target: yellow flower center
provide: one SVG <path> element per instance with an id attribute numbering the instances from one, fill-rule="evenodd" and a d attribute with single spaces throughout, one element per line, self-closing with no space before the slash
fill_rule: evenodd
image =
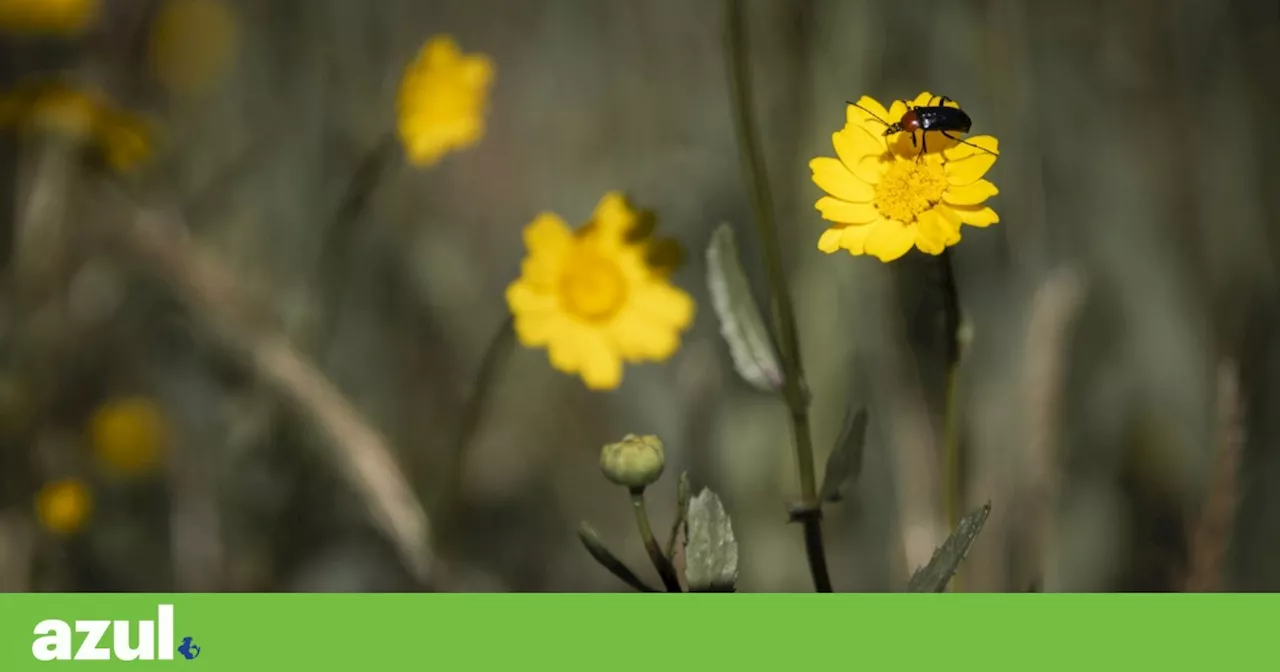
<path id="1" fill-rule="evenodd" d="M 562 303 L 567 311 L 587 321 L 602 322 L 610 318 L 622 307 L 627 295 L 627 286 L 623 275 L 617 264 L 599 252 L 586 245 L 579 245 L 577 250 L 569 256 L 560 280 L 560 294 Z"/>
<path id="2" fill-rule="evenodd" d="M 913 222 L 918 215 L 932 208 L 940 201 L 947 186 L 946 175 L 940 163 L 927 158 L 923 161 L 907 160 L 897 160 L 885 173 L 876 187 L 874 203 L 885 217 L 905 223 Z"/>

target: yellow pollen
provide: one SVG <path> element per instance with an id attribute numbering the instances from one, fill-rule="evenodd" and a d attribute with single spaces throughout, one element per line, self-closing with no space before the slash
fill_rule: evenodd
<path id="1" fill-rule="evenodd" d="M 607 321 L 622 307 L 627 295 L 626 282 L 618 266 L 611 260 L 585 244 L 579 244 L 577 248 L 566 260 L 560 283 L 560 298 L 566 311 L 586 321 L 597 322 Z"/>
<path id="2" fill-rule="evenodd" d="M 946 176 L 939 162 L 927 157 L 922 161 L 908 160 L 896 161 L 885 173 L 876 187 L 874 202 L 878 209 L 885 217 L 904 223 L 912 223 L 920 213 L 928 211 L 940 201 L 947 186 Z"/>

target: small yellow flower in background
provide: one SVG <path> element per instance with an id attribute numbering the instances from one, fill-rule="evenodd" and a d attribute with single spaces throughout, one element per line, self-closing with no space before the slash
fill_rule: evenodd
<path id="1" fill-rule="evenodd" d="M 463 54 L 454 40 L 447 36 L 437 36 L 428 41 L 405 71 L 400 85 L 397 105 L 399 134 L 410 163 L 425 167 L 437 163 L 447 152 L 472 146 L 483 136 L 488 95 L 494 72 L 492 61 L 483 54 Z"/>
<path id="2" fill-rule="evenodd" d="M 110 401 L 98 408 L 90 420 L 89 431 L 90 446 L 101 462 L 114 470 L 129 475 L 147 472 L 160 464 L 168 447 L 169 432 L 164 416 L 156 403 L 144 397 L 130 397 Z"/>
<path id="3" fill-rule="evenodd" d="M 152 75 L 171 92 L 182 95 L 195 95 L 205 92 L 222 74 L 235 51 L 238 37 L 236 18 L 225 3 L 219 0 L 168 0 L 160 9 L 151 26 L 148 59 Z"/>
<path id="4" fill-rule="evenodd" d="M 827 195 L 818 200 L 815 206 L 832 225 L 819 237 L 818 248 L 827 254 L 843 249 L 854 255 L 870 254 L 885 262 L 898 259 L 914 247 L 933 256 L 961 240 L 961 224 L 983 227 L 999 222 L 996 212 L 983 204 L 999 190 L 983 177 L 996 161 L 997 139 L 985 135 L 964 138 L 968 145 L 951 140 L 936 131 L 928 133 L 928 152 L 921 158 L 919 146 L 913 148 L 908 131 L 884 137 L 885 125 L 855 105 L 848 105 L 846 126 L 832 136 L 837 158 L 821 157 L 810 161 L 813 180 Z M 899 120 L 908 109 L 906 103 L 895 100 L 888 110 L 875 100 L 864 95 L 857 103 L 889 123 Z M 925 91 L 912 102 L 917 107 L 937 103 L 937 97 Z"/>
<path id="5" fill-rule="evenodd" d="M 94 147 L 110 167 L 119 172 L 130 172 L 150 157 L 152 129 L 141 117 L 117 108 L 108 101 L 87 91 L 57 81 L 23 86 L 0 96 L 0 128 L 13 128 L 26 133 L 51 133 L 71 138 Z"/>
<path id="6" fill-rule="evenodd" d="M 87 28 L 96 17 L 99 3 L 95 0 L 0 0 L 0 30 L 17 33 L 36 34 L 72 34 L 80 32 Z"/>
<path id="7" fill-rule="evenodd" d="M 74 533 L 82 527 L 87 520 L 92 510 L 92 498 L 88 487 L 81 481 L 73 478 L 69 478 L 50 482 L 44 485 L 35 497 L 35 510 L 37 518 L 41 525 L 51 532 L 62 535 Z"/>
<path id="8" fill-rule="evenodd" d="M 597 390 L 614 389 L 621 383 L 623 363 L 666 360 L 679 348 L 681 332 L 693 321 L 694 303 L 686 293 L 667 282 L 669 270 L 649 263 L 652 239 L 647 235 L 641 237 L 635 227 L 643 221 L 619 193 L 608 193 L 597 206 L 592 221 L 575 233 L 557 214 L 541 213 L 523 232 L 528 253 L 522 265 L 522 276 L 508 287 L 506 296 L 520 343 L 528 348 L 547 347 L 552 366 L 562 372 L 580 375 L 589 388 Z"/>

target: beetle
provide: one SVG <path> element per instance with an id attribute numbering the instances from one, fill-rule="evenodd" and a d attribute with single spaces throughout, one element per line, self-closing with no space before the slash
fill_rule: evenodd
<path id="1" fill-rule="evenodd" d="M 916 132 L 920 132 L 921 138 L 918 144 L 921 150 L 917 156 L 918 162 L 927 151 L 927 133 L 935 131 L 956 142 L 980 149 L 998 157 L 998 153 L 967 141 L 953 134 L 958 133 L 968 134 L 972 125 L 971 119 L 961 108 L 948 106 L 947 102 L 955 102 L 945 96 L 935 96 L 927 106 L 912 106 L 908 103 L 908 109 L 897 122 L 890 123 L 864 107 L 854 102 L 847 103 L 864 111 L 877 121 L 887 126 L 882 136 L 887 136 L 900 132 L 909 132 L 913 148 L 917 147 Z M 933 105 L 934 99 L 938 99 L 938 105 Z"/>

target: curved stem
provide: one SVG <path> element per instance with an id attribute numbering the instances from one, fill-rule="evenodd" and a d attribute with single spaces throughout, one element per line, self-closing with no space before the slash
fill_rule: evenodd
<path id="1" fill-rule="evenodd" d="M 663 553 L 653 533 L 649 520 L 644 502 L 643 489 L 632 489 L 631 494 L 631 499 L 638 527 L 647 551 L 661 578 L 664 585 L 668 592 L 683 592 L 678 579 L 672 566 Z"/>
<path id="2" fill-rule="evenodd" d="M 773 218 L 773 206 L 763 159 L 755 132 L 752 112 L 746 29 L 741 0 L 726 0 L 726 51 L 731 74 L 735 126 L 744 170 L 752 200 L 757 231 L 764 254 L 772 299 L 774 327 L 785 377 L 782 393 L 790 411 L 789 415 L 800 480 L 801 502 L 792 508 L 792 519 L 803 524 L 806 550 L 816 592 L 833 592 L 826 561 L 821 528 L 821 509 L 817 494 L 813 449 L 808 418 L 808 397 L 805 385 L 794 313 L 786 282 L 777 230 Z"/>
<path id="3" fill-rule="evenodd" d="M 484 352 L 469 395 L 462 408 L 458 437 L 448 458 L 447 474 L 438 502 L 443 511 L 438 517 L 446 525 L 452 521 L 451 513 L 455 509 L 464 478 L 466 456 L 489 402 L 494 384 L 516 342 L 512 316 L 508 316 L 499 326 L 491 337 Z"/>

